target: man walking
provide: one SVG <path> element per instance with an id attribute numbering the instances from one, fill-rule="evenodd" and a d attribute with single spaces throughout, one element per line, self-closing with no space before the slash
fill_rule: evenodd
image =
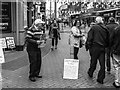
<path id="1" fill-rule="evenodd" d="M 120 25 L 117 27 L 116 27 L 112 34 L 110 39 L 110 43 L 112 55 L 113 64 L 115 71 L 115 79 L 113 85 L 114 87 L 119 88 L 120 88 Z"/>
<path id="2" fill-rule="evenodd" d="M 105 49 L 108 45 L 109 41 L 109 35 L 108 31 L 106 27 L 103 23 L 102 17 L 98 16 L 100 17 L 96 17 L 96 24 L 92 26 L 88 33 L 88 35 L 86 43 L 86 50 L 88 50 L 89 48 L 90 56 L 91 56 L 90 67 L 88 71 L 89 78 L 90 76 L 92 79 L 93 75 L 93 74 L 96 68 L 97 63 L 97 59 L 98 61 L 99 59 L 100 69 L 98 73 L 97 82 L 101 84 L 105 83 L 103 82 L 105 77 Z"/>
<path id="3" fill-rule="evenodd" d="M 115 23 L 115 19 L 112 17 L 109 18 L 109 23 L 105 26 L 107 27 L 109 32 L 109 33 L 110 38 L 114 30 L 118 25 L 119 24 Z M 106 65 L 108 74 L 110 74 L 111 68 L 110 53 L 111 55 L 111 47 L 109 46 L 106 50 Z"/>

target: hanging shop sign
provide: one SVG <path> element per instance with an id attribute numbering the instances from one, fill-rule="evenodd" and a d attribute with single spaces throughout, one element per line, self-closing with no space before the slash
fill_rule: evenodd
<path id="1" fill-rule="evenodd" d="M 0 31 L 5 32 L 6 32 L 10 33 L 11 31 L 11 25 L 12 27 L 11 22 L 11 2 L 1 2 L 0 4 L 2 7 L 1 6 L 0 10 L 2 14 L 0 16 L 0 22 L 1 20 L 0 25 Z"/>

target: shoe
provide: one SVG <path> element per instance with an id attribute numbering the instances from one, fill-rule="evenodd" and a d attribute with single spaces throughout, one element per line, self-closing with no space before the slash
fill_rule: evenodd
<path id="1" fill-rule="evenodd" d="M 91 75 L 88 73 L 89 78 L 93 78 L 93 75 Z"/>
<path id="2" fill-rule="evenodd" d="M 53 51 L 53 47 L 51 47 L 52 52 Z"/>
<path id="3" fill-rule="evenodd" d="M 103 84 L 103 81 L 99 81 L 97 78 L 97 82 L 101 84 Z"/>
<path id="4" fill-rule="evenodd" d="M 55 49 L 57 49 L 57 46 L 55 46 Z"/>
<path id="5" fill-rule="evenodd" d="M 35 77 L 30 77 L 29 80 L 33 82 L 37 81 L 36 80 Z"/>
<path id="6" fill-rule="evenodd" d="M 116 88 L 120 88 L 120 86 L 117 86 L 114 81 L 113 86 Z"/>
<path id="7" fill-rule="evenodd" d="M 41 78 L 43 77 L 38 75 L 34 77 Z"/>
<path id="8" fill-rule="evenodd" d="M 105 71 L 108 73 L 106 74 L 111 74 L 110 71 Z"/>

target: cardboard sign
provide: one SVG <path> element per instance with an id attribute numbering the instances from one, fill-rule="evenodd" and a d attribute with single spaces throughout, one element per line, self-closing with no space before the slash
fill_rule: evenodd
<path id="1" fill-rule="evenodd" d="M 64 59 L 64 67 L 63 78 L 66 79 L 78 79 L 78 74 L 79 64 L 79 60 L 73 59 Z"/>
<path id="2" fill-rule="evenodd" d="M 10 48 L 15 48 L 14 37 L 6 37 L 7 47 Z"/>
<path id="3" fill-rule="evenodd" d="M 4 38 L 0 38 L 0 44 L 2 47 L 3 48 L 7 48 L 6 41 L 6 39 Z"/>
<path id="4" fill-rule="evenodd" d="M 1 44 L 0 46 L 0 63 L 4 63 L 5 62 L 3 50 Z"/>

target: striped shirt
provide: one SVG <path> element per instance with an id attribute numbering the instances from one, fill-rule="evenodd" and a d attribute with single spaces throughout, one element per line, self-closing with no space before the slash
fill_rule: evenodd
<path id="1" fill-rule="evenodd" d="M 43 31 L 35 30 L 29 29 L 26 34 L 27 48 L 27 50 L 32 51 L 34 51 L 40 49 L 38 47 L 37 40 L 41 40 L 42 36 L 44 35 Z"/>

